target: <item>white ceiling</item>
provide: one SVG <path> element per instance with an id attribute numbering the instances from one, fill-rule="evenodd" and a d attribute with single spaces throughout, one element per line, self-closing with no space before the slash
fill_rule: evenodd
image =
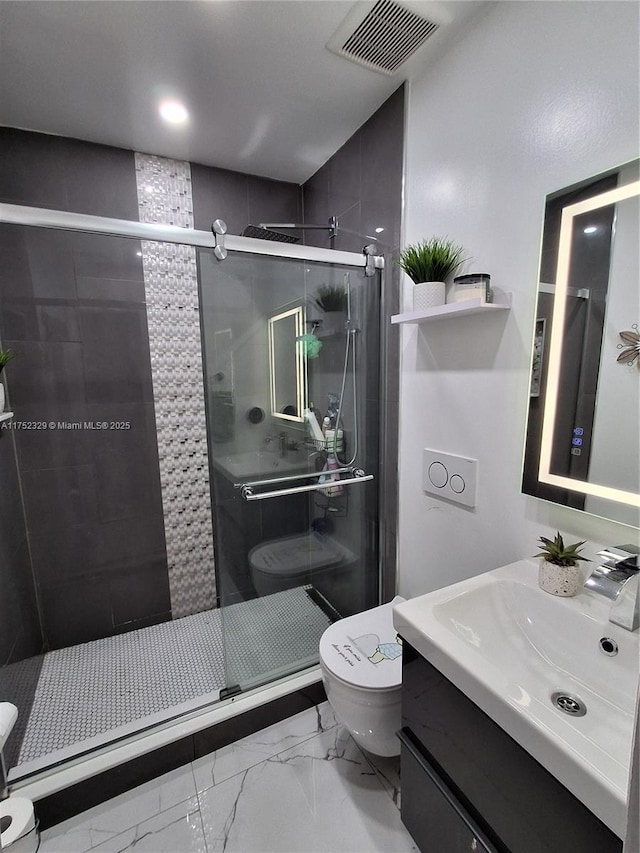
<path id="1" fill-rule="evenodd" d="M 444 24 L 396 75 L 388 78 L 328 52 L 325 45 L 355 4 L 350 0 L 192 0 L 156 2 L 133 0 L 77 0 L 71 3 L 54 0 L 0 0 L 0 124 L 88 140 L 296 182 L 308 179 L 410 74 L 421 69 L 448 44 L 484 2 L 410 2 L 411 9 Z M 188 125 L 168 128 L 158 116 L 157 103 L 164 95 L 182 99 L 191 115 Z"/>

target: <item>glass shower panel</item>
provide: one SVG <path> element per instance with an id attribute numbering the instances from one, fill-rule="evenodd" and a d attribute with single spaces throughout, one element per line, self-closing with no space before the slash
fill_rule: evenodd
<path id="1" fill-rule="evenodd" d="M 269 256 L 230 252 L 223 263 L 204 250 L 199 253 L 200 295 L 217 586 L 226 654 L 227 688 L 244 690 L 316 663 L 319 637 L 332 620 L 376 605 L 378 593 L 378 474 L 380 274 L 367 278 L 361 268 Z"/>
<path id="2" fill-rule="evenodd" d="M 0 222 L 0 346 L 16 353 L 1 377 L 7 389 L 7 412 L 0 419 L 0 476 L 8 508 L 0 518 L 0 699 L 15 703 L 21 716 L 5 752 L 11 782 L 82 753 L 215 702 L 226 679 L 219 612 L 216 606 L 199 326 L 196 251 L 192 246 Z"/>

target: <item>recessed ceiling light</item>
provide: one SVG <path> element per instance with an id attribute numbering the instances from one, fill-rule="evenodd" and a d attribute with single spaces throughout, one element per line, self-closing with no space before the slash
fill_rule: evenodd
<path id="1" fill-rule="evenodd" d="M 188 119 L 189 115 L 185 107 L 181 102 L 174 100 L 166 100 L 160 103 L 159 110 L 160 115 L 167 123 L 174 124 L 184 124 Z"/>
<path id="2" fill-rule="evenodd" d="M 597 226 L 589 226 L 584 228 L 584 234 L 588 234 L 587 235 L 595 233 L 598 229 Z"/>
<path id="3" fill-rule="evenodd" d="M 385 230 L 384 227 L 376 227 L 375 230 L 376 233 L 381 233 Z"/>

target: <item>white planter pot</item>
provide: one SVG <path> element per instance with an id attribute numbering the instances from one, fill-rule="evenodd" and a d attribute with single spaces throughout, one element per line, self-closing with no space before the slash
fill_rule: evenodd
<path id="1" fill-rule="evenodd" d="M 445 282 L 432 281 L 415 284 L 413 288 L 413 307 L 414 311 L 420 311 L 439 306 L 445 304 L 446 294 Z"/>
<path id="2" fill-rule="evenodd" d="M 5 390 L 1 378 L 0 379 L 0 413 L 4 412 L 5 404 Z"/>
<path id="3" fill-rule="evenodd" d="M 315 333 L 318 338 L 339 334 L 344 335 L 346 327 L 346 311 L 325 311 L 321 316 L 321 324 Z"/>
<path id="4" fill-rule="evenodd" d="M 579 592 L 583 585 L 583 574 L 579 565 L 562 567 L 542 559 L 540 565 L 538 579 L 538 583 L 541 589 L 551 594 L 559 596 L 568 597 L 574 596 Z"/>

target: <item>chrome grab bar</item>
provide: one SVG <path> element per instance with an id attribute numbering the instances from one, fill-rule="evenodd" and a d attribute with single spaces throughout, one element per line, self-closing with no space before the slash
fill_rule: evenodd
<path id="1" fill-rule="evenodd" d="M 352 479 L 331 480 L 322 484 L 317 483 L 303 486 L 298 486 L 254 494 L 253 488 L 257 483 L 249 483 L 241 486 L 241 493 L 244 501 L 254 501 L 268 499 L 276 497 L 314 491 L 323 491 L 338 487 L 347 486 L 373 480 L 375 475 L 368 475 L 361 469 L 345 469 L 338 469 L 328 472 L 319 472 L 330 477 L 344 470 L 352 474 Z M 276 481 L 261 481 L 260 484 L 265 485 Z"/>
<path id="2" fill-rule="evenodd" d="M 329 472 L 325 470 L 319 470 L 321 471 L 307 472 L 279 477 L 234 484 L 234 488 L 238 489 L 251 488 L 270 485 L 303 479 L 318 478 L 328 474 Z M 361 470 L 350 467 L 335 468 L 330 473 L 335 474 L 348 473 L 355 477 L 356 470 Z"/>

